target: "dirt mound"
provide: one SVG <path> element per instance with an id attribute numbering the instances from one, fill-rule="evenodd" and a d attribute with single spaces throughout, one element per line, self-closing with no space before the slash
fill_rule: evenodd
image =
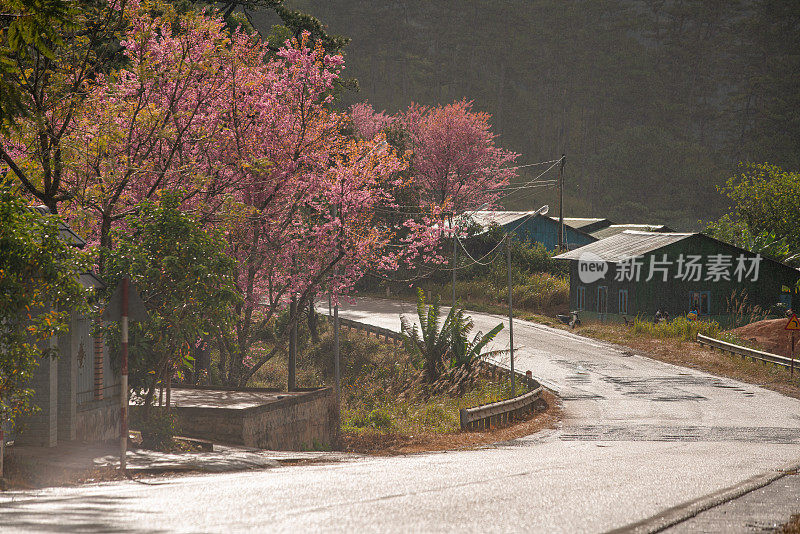
<path id="1" fill-rule="evenodd" d="M 759 346 L 761 350 L 784 356 L 790 356 L 791 340 L 791 333 L 785 330 L 787 319 L 782 318 L 755 322 L 732 330 L 730 331 L 739 338 L 745 340 L 750 341 Z M 796 335 L 798 341 L 795 352 L 800 348 L 800 331 Z"/>

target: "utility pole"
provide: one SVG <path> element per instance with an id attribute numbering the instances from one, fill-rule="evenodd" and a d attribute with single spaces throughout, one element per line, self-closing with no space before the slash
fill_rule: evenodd
<path id="1" fill-rule="evenodd" d="M 558 247 L 559 251 L 564 251 L 564 232 L 563 209 L 563 174 L 565 162 L 565 154 L 562 154 L 560 165 L 558 182 L 559 198 L 559 216 L 558 239 Z"/>
<path id="2" fill-rule="evenodd" d="M 514 354 L 513 323 L 512 285 L 512 278 L 511 249 L 512 233 L 507 233 L 506 238 L 507 264 L 508 298 L 509 329 L 510 347 L 511 388 L 512 397 L 515 396 L 515 377 Z"/>
<path id="3" fill-rule="evenodd" d="M 456 235 L 456 229 L 457 228 L 453 227 L 453 250 L 452 273 L 452 307 L 455 308 L 456 306 L 456 273 L 457 253 L 457 249 L 458 241 Z"/>

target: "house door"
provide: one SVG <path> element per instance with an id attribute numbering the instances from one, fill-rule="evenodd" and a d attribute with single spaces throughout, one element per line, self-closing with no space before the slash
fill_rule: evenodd
<path id="1" fill-rule="evenodd" d="M 607 286 L 600 286 L 597 290 L 597 313 L 607 313 Z"/>

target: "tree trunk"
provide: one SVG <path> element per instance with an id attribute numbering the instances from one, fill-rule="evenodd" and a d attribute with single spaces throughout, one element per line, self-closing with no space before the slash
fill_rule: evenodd
<path id="1" fill-rule="evenodd" d="M 288 369 L 288 378 L 287 391 L 294 391 L 296 388 L 296 368 L 297 346 L 297 319 L 291 325 L 289 344 Z M 290 306 L 290 318 L 295 318 L 297 311 L 297 302 L 295 297 L 293 297 Z"/>
<path id="2" fill-rule="evenodd" d="M 98 271 L 101 276 L 105 273 L 106 256 L 111 249 L 111 237 L 110 233 L 111 229 L 111 217 L 104 214 L 102 216 L 100 228 L 100 252 L 98 260 Z"/>
<path id="3" fill-rule="evenodd" d="M 195 349 L 194 360 L 194 370 L 192 380 L 192 385 L 197 385 L 202 378 L 206 377 L 210 367 L 210 353 L 209 340 L 205 337 L 199 347 Z"/>
<path id="4" fill-rule="evenodd" d="M 312 341 L 315 343 L 319 342 L 318 323 L 318 317 L 314 305 L 313 301 L 310 300 L 308 310 L 308 324 L 311 337 Z"/>
<path id="5" fill-rule="evenodd" d="M 224 342 L 218 338 L 217 343 L 219 352 L 218 369 L 220 381 L 224 384 L 228 384 L 228 378 L 226 374 L 227 362 L 228 357 L 226 348 Z"/>

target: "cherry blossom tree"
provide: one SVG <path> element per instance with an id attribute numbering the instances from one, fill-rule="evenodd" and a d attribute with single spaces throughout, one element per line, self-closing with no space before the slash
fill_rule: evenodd
<path id="1" fill-rule="evenodd" d="M 380 219 L 389 226 L 400 224 L 404 230 L 396 233 L 397 245 L 404 249 L 402 278 L 412 279 L 423 276 L 425 265 L 434 266 L 446 262 L 442 249 L 443 238 L 449 235 L 447 220 L 459 213 L 485 206 L 492 206 L 499 197 L 502 190 L 516 174 L 516 170 L 509 166 L 519 156 L 495 145 L 495 137 L 492 133 L 488 114 L 472 111 L 472 103 L 464 100 L 443 106 L 435 107 L 412 105 L 405 111 L 390 117 L 384 112 L 377 112 L 366 102 L 351 107 L 353 129 L 359 137 L 369 139 L 380 133 L 385 134 L 395 149 L 408 155 L 410 163 L 400 187 L 391 192 L 396 204 L 380 211 Z"/>
<path id="2" fill-rule="evenodd" d="M 239 286 L 245 298 L 239 310 L 240 319 L 234 337 L 220 340 L 223 370 L 229 382 L 244 383 L 282 347 L 278 345 L 244 369 L 244 357 L 253 341 L 253 333 L 270 325 L 278 312 L 290 304 L 289 324 L 296 324 L 304 307 L 323 290 L 337 296 L 349 289 L 367 268 L 392 268 L 395 258 L 385 250 L 392 230 L 371 224 L 374 207 L 393 202 L 389 192 L 405 164 L 388 149 L 383 139 L 355 139 L 342 133 L 350 118 L 329 110 L 333 85 L 342 68 L 342 57 L 325 53 L 321 47 L 310 48 L 305 36 L 278 51 L 278 59 L 262 65 L 253 54 L 251 63 L 233 73 L 229 84 L 238 96 L 228 98 L 229 127 L 218 148 L 225 170 L 239 186 L 234 197 L 242 208 L 228 219 L 231 252 L 239 261 Z"/>
<path id="3" fill-rule="evenodd" d="M 81 219 L 91 241 L 98 241 L 102 251 L 111 249 L 111 225 L 137 211 L 140 201 L 154 197 L 162 190 L 182 190 L 187 193 L 183 203 L 206 204 L 206 209 L 213 209 L 215 200 L 230 188 L 230 184 L 220 182 L 219 177 L 209 165 L 207 155 L 222 124 L 219 101 L 226 93 L 225 86 L 239 48 L 230 46 L 230 37 L 222 28 L 220 19 L 191 12 L 179 17 L 170 6 L 164 6 L 164 13 L 154 18 L 145 10 L 131 12 L 130 23 L 122 42 L 129 65 L 112 75 L 100 77 L 87 97 L 84 112 L 77 117 L 71 133 L 63 142 L 68 162 L 64 181 L 74 201 L 68 209 L 72 219 Z"/>
<path id="4" fill-rule="evenodd" d="M 343 57 L 328 52 L 305 32 L 275 52 L 270 45 L 239 29 L 229 30 L 219 16 L 202 12 L 179 14 L 168 5 L 128 3 L 126 9 L 127 28 L 120 42 L 127 61 L 122 68 L 83 81 L 80 103 L 66 120 L 58 149 L 59 191 L 68 202 L 68 213 L 102 250 L 112 248 L 112 228 L 125 233 L 124 218 L 139 211 L 143 201 L 161 196 L 161 191 L 181 191 L 180 208 L 225 234 L 228 254 L 236 260 L 236 286 L 243 299 L 236 305 L 234 330 L 216 333 L 224 382 L 244 386 L 259 368 L 286 345 L 285 332 L 275 331 L 276 317 L 288 308 L 288 327 L 296 325 L 304 309 L 320 294 L 343 295 L 367 272 L 396 270 L 403 261 L 443 261 L 437 250 L 443 212 L 481 188 L 504 183 L 501 169 L 491 180 L 488 175 L 513 156 L 494 148 L 484 115 L 471 113 L 465 102 L 457 112 L 415 107 L 401 117 L 414 143 L 414 173 L 406 172 L 410 155 L 386 142 L 385 128 L 399 121 L 361 106 L 343 114 L 333 110 L 333 91 L 343 69 Z M 467 132 L 452 136 L 453 144 L 468 150 L 464 138 L 487 145 L 473 150 L 478 162 L 455 158 L 444 196 L 433 193 L 434 158 L 441 158 L 441 130 L 448 119 Z M 25 129 L 14 138 L 3 140 L 7 157 L 16 158 L 21 172 L 44 167 L 36 144 L 25 144 Z M 248 356 L 255 340 L 267 328 L 276 335 L 272 349 L 254 358 Z M 421 191 L 418 211 L 408 216 L 397 200 L 398 191 Z M 382 214 L 393 209 L 403 216 L 389 221 Z"/>
<path id="5" fill-rule="evenodd" d="M 401 115 L 400 120 L 407 131 L 413 156 L 411 164 L 414 178 L 421 195 L 421 202 L 439 205 L 449 202 L 454 213 L 458 213 L 485 205 L 498 198 L 498 189 L 509 184 L 510 179 L 516 176 L 516 170 L 507 167 L 519 156 L 495 145 L 495 136 L 491 131 L 488 114 L 472 111 L 472 102 L 463 100 L 448 105 L 433 107 L 413 105 Z"/>
<path id="6" fill-rule="evenodd" d="M 383 112 L 376 112 L 372 106 L 366 102 L 354 104 L 350 108 L 350 116 L 355 132 L 365 139 L 373 139 L 383 130 L 393 123 L 396 119 Z"/>

